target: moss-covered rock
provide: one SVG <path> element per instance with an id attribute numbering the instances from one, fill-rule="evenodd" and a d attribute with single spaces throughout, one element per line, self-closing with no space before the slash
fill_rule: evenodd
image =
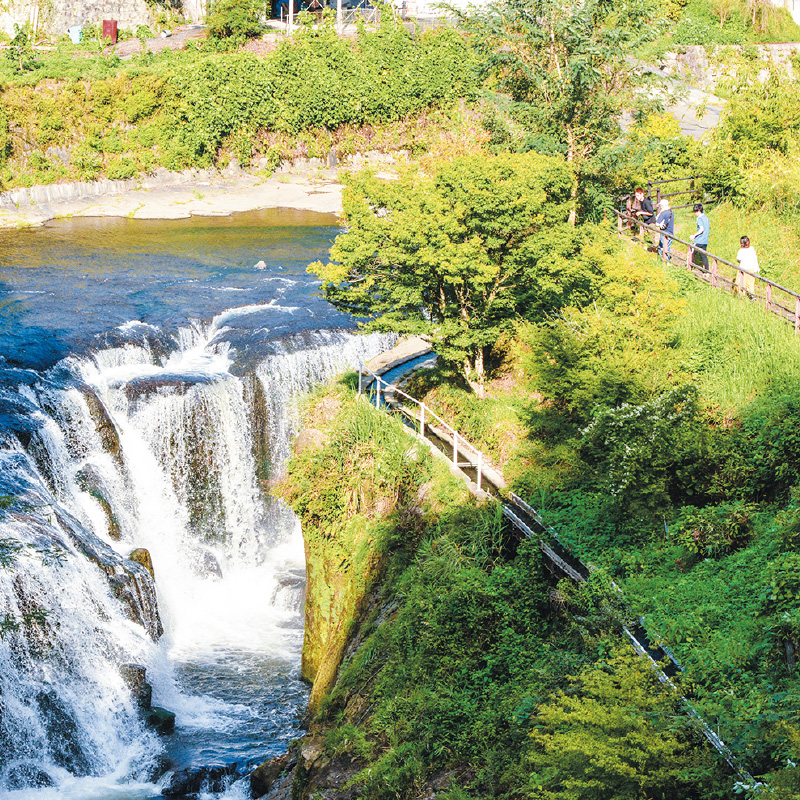
<path id="1" fill-rule="evenodd" d="M 302 660 L 302 677 L 313 684 L 308 711 L 313 714 L 335 682 L 338 668 L 357 621 L 364 610 L 364 599 L 383 573 L 390 548 L 400 536 L 416 537 L 412 508 L 417 507 L 419 487 L 427 481 L 431 471 L 430 456 L 406 433 L 402 426 L 347 392 L 334 392 L 314 398 L 304 417 L 315 425 L 315 435 L 296 448 L 289 474 L 278 490 L 302 518 L 305 543 L 307 587 L 305 609 L 306 628 Z"/>

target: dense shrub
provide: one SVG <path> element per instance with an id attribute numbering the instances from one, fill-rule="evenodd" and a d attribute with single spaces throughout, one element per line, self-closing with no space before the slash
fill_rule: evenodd
<path id="1" fill-rule="evenodd" d="M 259 34 L 263 28 L 260 19 L 265 4 L 259 0 L 214 0 L 206 22 L 211 37 L 222 42 L 226 47 L 235 48 L 246 40 Z"/>
<path id="2" fill-rule="evenodd" d="M 63 82 L 34 87 L 14 86 L 3 93 L 3 111 L 14 123 L 5 148 L 12 173 L 9 183 L 20 182 L 24 173 L 31 181 L 45 182 L 48 170 L 33 169 L 25 154 L 31 149 L 43 152 L 52 146 L 68 149 L 83 148 L 75 164 L 70 164 L 71 177 L 86 179 L 97 176 L 111 163 L 113 172 L 120 173 L 120 161 L 110 159 L 117 154 L 126 163 L 144 167 L 143 149 L 150 150 L 152 162 L 173 169 L 214 164 L 225 148 L 246 163 L 256 153 L 269 153 L 271 133 L 330 141 L 329 131 L 342 127 L 394 122 L 436 106 L 445 105 L 472 92 L 471 57 L 465 41 L 452 29 L 434 30 L 412 36 L 387 14 L 378 30 L 362 32 L 356 41 L 341 39 L 330 26 L 302 29 L 264 59 L 249 53 L 180 52 L 147 64 L 142 59 L 114 75 L 81 82 Z M 86 159 L 86 147 L 107 157 Z M 0 115 L 0 148 L 5 143 Z"/>

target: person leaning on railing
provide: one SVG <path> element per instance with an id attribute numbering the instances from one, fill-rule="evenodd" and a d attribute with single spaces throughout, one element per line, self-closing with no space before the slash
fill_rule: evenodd
<path id="1" fill-rule="evenodd" d="M 695 247 L 700 248 L 704 251 L 708 250 L 710 234 L 710 224 L 708 218 L 703 212 L 703 205 L 700 203 L 695 203 L 693 207 L 693 211 L 696 217 L 697 229 L 695 233 L 690 235 L 692 242 Z M 705 252 L 699 252 L 695 250 L 693 253 L 692 262 L 699 265 L 697 258 L 699 257 L 704 269 L 708 272 L 709 266 L 708 258 Z"/>
<path id="2" fill-rule="evenodd" d="M 740 247 L 736 258 L 741 270 L 737 274 L 737 285 L 740 291 L 743 290 L 750 294 L 755 294 L 755 275 L 759 274 L 760 270 L 757 255 L 754 247 L 752 247 L 748 236 L 742 236 L 740 240 Z"/>
<path id="3" fill-rule="evenodd" d="M 662 198 L 659 203 L 659 213 L 656 222 L 656 226 L 662 230 L 665 235 L 661 234 L 658 249 L 658 253 L 666 263 L 671 257 L 672 236 L 674 236 L 674 212 L 670 207 L 669 201 L 665 198 Z"/>

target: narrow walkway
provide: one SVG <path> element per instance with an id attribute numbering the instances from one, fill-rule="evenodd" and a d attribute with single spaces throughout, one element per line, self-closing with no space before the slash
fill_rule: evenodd
<path id="1" fill-rule="evenodd" d="M 775 314 L 793 326 L 796 333 L 800 333 L 800 293 L 776 283 L 757 274 L 753 275 L 755 289 L 752 293 L 745 289 L 744 274 L 738 265 L 712 253 L 693 246 L 692 243 L 661 231 L 655 226 L 641 223 L 625 213 L 618 211 L 618 235 L 622 238 L 626 236 L 626 226 L 631 223 L 640 235 L 632 240 L 655 253 L 660 236 L 671 240 L 673 245 L 668 262 L 672 266 L 684 268 L 697 278 L 715 288 L 737 294 L 760 304 L 769 312 Z M 707 258 L 708 268 L 695 260 L 701 260 L 703 255 Z M 680 247 L 674 248 L 676 242 Z"/>
<path id="2" fill-rule="evenodd" d="M 418 368 L 425 357 L 431 357 L 431 348 L 422 339 L 412 343 L 405 341 L 359 370 L 359 393 L 387 413 L 399 413 L 404 423 L 420 441 L 424 442 L 435 456 L 446 460 L 452 472 L 466 481 L 471 492 L 482 499 L 492 496 L 501 503 L 504 517 L 523 535 L 538 542 L 547 566 L 551 573 L 569 578 L 577 583 L 586 583 L 593 569 L 570 553 L 560 540 L 557 532 L 544 522 L 538 511 L 508 489 L 507 483 L 501 473 L 492 466 L 488 458 L 424 404 L 402 391 L 398 385 Z M 633 625 L 622 625 L 622 630 L 637 654 L 646 659 L 662 684 L 670 688 L 679 698 L 693 724 L 729 765 L 740 782 L 753 785 L 756 781 L 740 764 L 736 756 L 705 721 L 671 679 L 684 670 L 668 649 L 653 642 L 640 619 Z M 615 591 L 622 595 L 621 589 L 614 583 Z"/>

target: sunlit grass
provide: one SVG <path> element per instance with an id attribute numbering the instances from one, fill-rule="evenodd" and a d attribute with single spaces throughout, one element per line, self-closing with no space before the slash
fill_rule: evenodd
<path id="1" fill-rule="evenodd" d="M 745 210 L 730 203 L 723 203 L 716 205 L 710 205 L 707 210 L 711 227 L 710 252 L 735 264 L 741 236 L 747 235 L 757 252 L 762 276 L 795 291 L 800 291 L 800 226 L 796 217 L 791 215 L 781 217 L 773 210 L 768 208 L 752 211 Z M 696 229 L 695 218 L 690 209 L 682 209 L 676 212 L 676 237 L 687 240 Z"/>
<path id="2" fill-rule="evenodd" d="M 685 315 L 681 318 L 677 329 L 679 361 L 688 378 L 696 382 L 707 405 L 729 414 L 754 397 L 775 388 L 800 383 L 800 339 L 789 324 L 767 312 L 760 305 L 698 284 L 697 291 L 690 291 Z"/>

